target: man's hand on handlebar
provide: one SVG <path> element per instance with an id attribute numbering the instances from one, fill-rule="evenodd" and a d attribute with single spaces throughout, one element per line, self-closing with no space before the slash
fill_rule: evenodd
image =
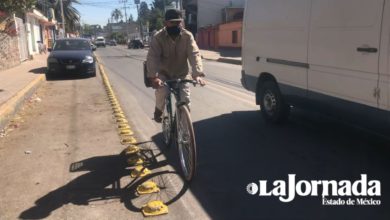
<path id="1" fill-rule="evenodd" d="M 198 76 L 192 76 L 192 77 L 199 85 L 204 86 L 206 85 L 206 82 L 202 77 Z"/>
<path id="2" fill-rule="evenodd" d="M 165 84 L 165 82 L 160 79 L 161 78 L 155 77 L 153 78 L 149 78 L 149 79 L 151 82 L 154 89 L 157 89 L 163 87 Z M 206 82 L 202 77 L 198 76 L 192 76 L 192 77 L 194 81 L 194 85 L 197 84 L 202 85 L 200 86 L 205 86 L 206 84 Z M 181 80 L 184 82 L 187 81 L 185 80 Z M 187 80 L 188 83 L 188 81 L 192 81 L 191 80 Z"/>
<path id="3" fill-rule="evenodd" d="M 150 79 L 152 83 L 153 88 L 159 88 L 163 86 L 164 85 L 162 80 L 157 77 L 153 78 Z"/>

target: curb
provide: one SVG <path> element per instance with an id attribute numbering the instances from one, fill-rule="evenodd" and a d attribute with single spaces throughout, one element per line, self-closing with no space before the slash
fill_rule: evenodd
<path id="1" fill-rule="evenodd" d="M 217 62 L 232 64 L 238 65 L 242 65 L 242 61 L 240 60 L 233 59 L 227 58 L 220 58 L 216 59 L 206 58 L 202 56 L 202 59 L 205 60 Z"/>
<path id="2" fill-rule="evenodd" d="M 32 95 L 39 87 L 45 79 L 45 75 L 40 75 L 21 90 L 15 94 L 15 95 L 0 106 L 0 129 L 3 129 L 12 118 L 19 110 L 24 103 L 26 99 L 27 99 L 32 96 Z"/>
<path id="3" fill-rule="evenodd" d="M 216 61 L 219 62 L 233 64 L 238 65 L 242 65 L 242 61 L 240 60 L 225 58 L 220 58 Z"/>

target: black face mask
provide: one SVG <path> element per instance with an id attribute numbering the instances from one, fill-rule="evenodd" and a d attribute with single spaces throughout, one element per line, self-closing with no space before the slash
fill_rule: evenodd
<path id="1" fill-rule="evenodd" d="M 166 27 L 166 29 L 169 35 L 172 36 L 177 36 L 179 35 L 181 31 L 181 27 L 179 26 L 174 26 L 170 27 Z"/>

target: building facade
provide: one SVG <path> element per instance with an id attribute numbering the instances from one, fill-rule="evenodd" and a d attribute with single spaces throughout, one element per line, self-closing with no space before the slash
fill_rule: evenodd
<path id="1" fill-rule="evenodd" d="M 15 21 L 15 17 L 4 13 L 0 13 L 0 71 L 6 69 L 13 67 L 21 63 L 18 45 L 17 30 Z"/>
<path id="2" fill-rule="evenodd" d="M 216 1 L 208 0 L 198 0 L 196 1 L 197 7 L 197 25 L 198 29 L 201 28 L 206 27 L 211 25 L 212 26 L 219 24 L 224 23 L 224 19 L 225 19 L 222 12 L 226 8 L 244 8 L 245 2 L 245 0 L 220 0 Z"/>
<path id="3" fill-rule="evenodd" d="M 206 49 L 231 48 L 241 48 L 242 42 L 242 35 L 243 17 L 244 9 L 236 7 L 225 7 L 220 10 L 221 22 L 220 24 L 211 25 L 211 24 L 205 27 L 199 27 L 197 34 L 197 41 L 201 49 Z"/>
<path id="4" fill-rule="evenodd" d="M 0 11 L 0 71 L 19 65 L 22 61 L 26 60 L 39 53 L 39 45 L 38 41 L 43 43 L 46 48 L 50 47 L 55 38 L 56 21 L 47 19 L 40 11 L 35 9 L 28 11 L 18 17 L 13 14 L 9 14 Z"/>
<path id="5" fill-rule="evenodd" d="M 34 9 L 26 13 L 26 25 L 25 23 L 26 28 L 28 43 L 28 47 L 29 55 L 34 55 L 39 53 L 39 42 L 42 42 L 46 47 L 46 48 L 50 47 L 55 39 L 56 20 L 51 21 L 40 12 Z"/>
<path id="6" fill-rule="evenodd" d="M 217 49 L 221 47 L 236 48 L 241 48 L 242 23 L 245 4 L 246 0 L 220 0 L 216 1 L 206 0 L 185 0 L 183 3 L 186 17 L 185 21 L 186 29 L 190 30 L 196 38 L 201 49 Z"/>

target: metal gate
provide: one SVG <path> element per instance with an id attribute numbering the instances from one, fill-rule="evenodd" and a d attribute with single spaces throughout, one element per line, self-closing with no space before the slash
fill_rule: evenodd
<path id="1" fill-rule="evenodd" d="M 28 59 L 28 51 L 27 38 L 26 29 L 22 19 L 17 17 L 15 17 L 16 27 L 18 31 L 18 42 L 19 46 L 20 60 L 23 61 Z"/>

